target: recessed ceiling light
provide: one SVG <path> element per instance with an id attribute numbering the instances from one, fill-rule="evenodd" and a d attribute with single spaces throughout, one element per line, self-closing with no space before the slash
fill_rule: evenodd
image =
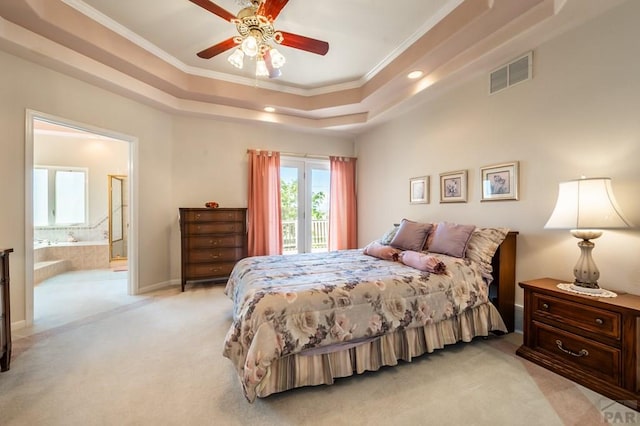
<path id="1" fill-rule="evenodd" d="M 265 113 L 266 112 L 270 112 L 269 113 L 275 112 L 275 108 L 273 107 L 268 106 L 264 108 Z"/>
<path id="2" fill-rule="evenodd" d="M 410 79 L 417 79 L 423 76 L 423 72 L 418 70 L 419 71 L 414 71 L 408 74 L 407 77 Z"/>

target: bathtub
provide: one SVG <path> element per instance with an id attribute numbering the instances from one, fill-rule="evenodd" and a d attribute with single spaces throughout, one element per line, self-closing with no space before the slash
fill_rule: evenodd
<path id="1" fill-rule="evenodd" d="M 109 246 L 107 240 L 102 241 L 55 242 L 34 242 L 34 282 L 38 283 L 45 279 L 69 270 L 109 269 Z"/>

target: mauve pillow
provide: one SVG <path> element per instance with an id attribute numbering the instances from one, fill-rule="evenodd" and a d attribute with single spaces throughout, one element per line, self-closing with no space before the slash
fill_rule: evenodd
<path id="1" fill-rule="evenodd" d="M 432 228 L 430 231 L 422 251 L 428 251 L 429 246 L 432 244 L 435 233 L 435 232 L 437 229 L 438 224 L 436 223 L 437 224 L 432 224 Z"/>
<path id="2" fill-rule="evenodd" d="M 364 248 L 364 254 L 386 260 L 397 260 L 398 256 L 399 250 L 387 245 L 383 245 L 376 241 L 373 241 Z"/>
<path id="3" fill-rule="evenodd" d="M 455 257 L 462 258 L 465 256 L 467 245 L 472 233 L 475 229 L 475 225 L 463 225 L 445 222 L 442 222 L 438 224 L 434 234 L 433 240 L 428 248 L 430 252 L 439 253 Z"/>
<path id="4" fill-rule="evenodd" d="M 428 235 L 433 225 L 429 223 L 421 223 L 410 221 L 404 218 L 401 222 L 397 232 L 390 244 L 393 247 L 405 250 L 421 251 L 424 245 Z"/>
<path id="5" fill-rule="evenodd" d="M 446 265 L 435 256 L 420 252 L 408 250 L 400 253 L 399 258 L 400 262 L 408 266 L 424 271 L 431 272 L 437 274 L 444 274 L 446 271 Z"/>

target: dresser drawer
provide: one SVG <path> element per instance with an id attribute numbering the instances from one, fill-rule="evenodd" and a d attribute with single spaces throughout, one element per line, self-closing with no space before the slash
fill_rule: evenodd
<path id="1" fill-rule="evenodd" d="M 244 235 L 222 235 L 220 236 L 194 236 L 184 240 L 185 250 L 190 251 L 194 249 L 206 248 L 229 247 L 245 247 L 245 239 Z"/>
<path id="2" fill-rule="evenodd" d="M 621 384 L 620 372 L 621 350 L 601 344 L 595 341 L 571 334 L 547 325 L 534 321 L 532 325 L 533 340 L 534 344 L 532 349 L 541 352 L 583 371 L 587 374 L 617 385 Z"/>
<path id="3" fill-rule="evenodd" d="M 184 226 L 185 235 L 193 235 L 216 234 L 244 233 L 245 229 L 245 226 L 244 222 L 199 222 L 194 223 L 186 223 Z"/>
<path id="4" fill-rule="evenodd" d="M 547 295 L 538 293 L 532 293 L 532 303 L 533 309 L 532 316 L 534 320 L 568 325 L 602 336 L 606 336 L 619 340 L 621 336 L 621 318 L 619 313 L 577 303 Z"/>
<path id="5" fill-rule="evenodd" d="M 237 248 L 224 248 L 202 249 L 191 250 L 188 254 L 187 263 L 205 262 L 235 261 L 242 259 L 244 256 L 244 250 L 241 246 Z"/>
<path id="6" fill-rule="evenodd" d="M 202 263 L 201 264 L 195 263 L 190 263 L 185 266 L 185 271 L 186 279 L 190 280 L 207 279 L 219 277 L 228 277 L 236 263 L 234 260 L 233 262 L 224 262 Z"/>
<path id="7" fill-rule="evenodd" d="M 244 212 L 240 210 L 205 209 L 200 210 L 191 210 L 182 212 L 182 220 L 185 222 L 203 222 L 216 221 L 221 222 L 227 221 L 229 222 L 240 221 L 244 222 L 245 218 Z"/>

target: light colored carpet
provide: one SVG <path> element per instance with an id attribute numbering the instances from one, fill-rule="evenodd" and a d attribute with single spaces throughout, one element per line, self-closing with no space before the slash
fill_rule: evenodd
<path id="1" fill-rule="evenodd" d="M 230 361 L 221 356 L 224 337 L 230 324 L 231 302 L 223 294 L 223 285 L 190 286 L 185 293 L 172 289 L 137 297 L 102 311 L 15 338 L 11 370 L 0 375 L 0 424 L 7 425 L 546 425 L 579 425 L 604 424 L 604 418 L 614 419 L 612 413 L 640 420 L 637 413 L 515 356 L 522 337 L 516 334 L 452 346 L 409 363 L 339 380 L 332 386 L 309 387 L 279 394 L 248 404 L 244 398 Z"/>

